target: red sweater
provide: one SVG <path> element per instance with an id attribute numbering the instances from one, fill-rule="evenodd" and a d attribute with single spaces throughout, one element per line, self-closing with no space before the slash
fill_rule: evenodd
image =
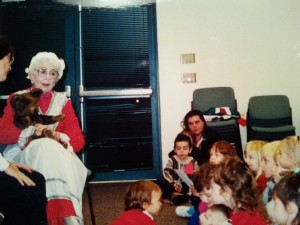
<path id="1" fill-rule="evenodd" d="M 250 214 L 249 212 L 241 210 L 240 210 L 236 212 L 231 214 L 232 225 L 266 225 L 268 224 L 261 215 L 257 212 L 253 214 Z"/>
<path id="2" fill-rule="evenodd" d="M 125 212 L 110 224 L 111 225 L 156 225 L 156 223 L 147 215 L 141 211 L 133 209 L 131 210 L 125 211 Z"/>
<path id="3" fill-rule="evenodd" d="M 64 106 L 62 112 L 66 116 L 65 119 L 59 122 L 57 128 L 56 126 L 56 131 L 68 135 L 70 139 L 70 143 L 74 150 L 74 152 L 79 152 L 84 146 L 85 142 L 84 137 L 79 124 L 79 121 L 75 114 L 72 104 L 71 100 L 68 100 Z M 0 144 L 14 144 L 18 142 L 19 137 L 22 131 L 13 124 L 14 114 L 13 110 L 10 104 L 10 100 L 14 94 L 11 94 L 8 99 L 6 107 L 4 109 L 4 114 L 0 122 Z M 39 101 L 40 107 L 43 113 L 47 112 L 47 110 L 50 105 L 53 91 L 41 96 Z"/>
<path id="4" fill-rule="evenodd" d="M 257 181 L 256 179 L 259 188 L 261 192 L 262 194 L 263 192 L 267 186 L 267 182 L 271 179 L 266 177 L 265 176 L 263 172 L 257 179 Z"/>

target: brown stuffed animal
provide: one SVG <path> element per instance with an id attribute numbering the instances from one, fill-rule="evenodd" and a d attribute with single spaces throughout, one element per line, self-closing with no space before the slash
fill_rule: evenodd
<path id="1" fill-rule="evenodd" d="M 15 94 L 12 98 L 10 102 L 12 108 L 15 113 L 14 118 L 14 125 L 20 129 L 24 129 L 30 126 L 30 125 L 34 125 L 38 123 L 46 125 L 52 124 L 59 121 L 63 120 L 66 116 L 62 114 L 56 116 L 42 115 L 38 113 L 38 101 L 43 92 L 40 88 L 34 88 L 29 92 L 19 94 Z M 46 137 L 50 138 L 55 139 L 52 130 L 48 129 L 44 129 L 40 137 Z M 59 141 L 66 149 L 68 144 L 64 142 L 63 143 Z M 37 136 L 33 136 L 33 138 L 38 138 Z"/>

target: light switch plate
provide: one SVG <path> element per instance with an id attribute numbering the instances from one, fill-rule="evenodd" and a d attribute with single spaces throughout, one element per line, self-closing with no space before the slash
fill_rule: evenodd
<path id="1" fill-rule="evenodd" d="M 181 63 L 184 64 L 190 64 L 195 63 L 195 53 L 188 53 L 186 54 L 181 54 Z"/>

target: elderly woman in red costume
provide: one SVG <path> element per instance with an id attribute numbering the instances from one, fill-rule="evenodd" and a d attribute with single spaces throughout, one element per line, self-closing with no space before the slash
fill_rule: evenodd
<path id="1" fill-rule="evenodd" d="M 8 144 L 3 156 L 12 161 L 26 164 L 43 174 L 46 180 L 46 193 L 48 201 L 47 206 L 47 219 L 48 225 L 58 225 L 69 224 L 74 225 L 83 224 L 82 209 L 82 195 L 87 173 L 87 169 L 82 163 L 76 155 L 84 146 L 85 142 L 83 134 L 73 108 L 71 102 L 64 93 L 55 92 L 52 89 L 62 76 L 65 68 L 65 64 L 63 59 L 59 59 L 54 53 L 48 52 L 40 52 L 33 57 L 29 66 L 25 71 L 28 75 L 27 78 L 31 80 L 32 86 L 25 90 L 19 91 L 11 95 L 7 102 L 2 119 L 3 123 L 0 132 L 0 143 Z M 43 90 L 43 94 L 39 100 L 39 113 L 46 115 L 56 115 L 63 114 L 66 116 L 64 120 L 51 125 L 47 125 L 37 124 L 22 130 L 18 129 L 13 123 L 14 117 L 14 113 L 10 104 L 10 100 L 14 94 L 28 92 L 33 88 L 39 88 Z M 52 130 L 56 138 L 68 143 L 67 149 L 55 140 L 48 138 L 43 138 L 32 140 L 32 135 L 40 136 L 42 131 L 47 128 Z"/>

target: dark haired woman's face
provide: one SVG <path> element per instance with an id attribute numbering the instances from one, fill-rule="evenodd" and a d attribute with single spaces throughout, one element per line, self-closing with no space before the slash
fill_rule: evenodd
<path id="1" fill-rule="evenodd" d="M 205 123 L 202 121 L 200 117 L 196 115 L 197 116 L 193 116 L 189 118 L 188 119 L 188 127 L 191 132 L 196 136 L 198 135 L 202 135 L 202 134 L 204 127 Z"/>

